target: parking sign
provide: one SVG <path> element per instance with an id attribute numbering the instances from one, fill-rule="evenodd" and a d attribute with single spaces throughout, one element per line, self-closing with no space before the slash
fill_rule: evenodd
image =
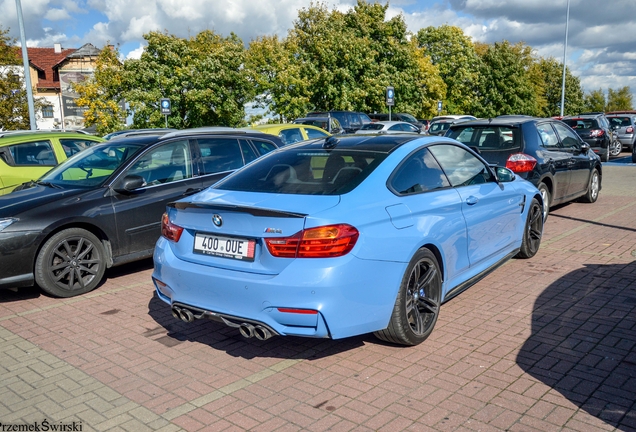
<path id="1" fill-rule="evenodd" d="M 171 104 L 170 99 L 166 98 L 161 98 L 160 103 L 161 114 L 167 115 L 171 114 Z"/>
<path id="2" fill-rule="evenodd" d="M 442 110 L 442 101 L 438 101 L 437 106 L 438 113 L 439 112 L 443 111 Z"/>
<path id="3" fill-rule="evenodd" d="M 386 88 L 386 104 L 389 106 L 393 106 L 394 104 L 394 99 L 395 95 L 394 88 L 390 86 Z"/>

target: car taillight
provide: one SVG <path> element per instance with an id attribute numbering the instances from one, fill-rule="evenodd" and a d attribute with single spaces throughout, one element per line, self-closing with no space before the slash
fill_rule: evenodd
<path id="1" fill-rule="evenodd" d="M 180 238 L 183 231 L 183 228 L 170 222 L 169 218 L 167 213 L 163 213 L 162 220 L 161 232 L 162 236 L 171 241 L 178 242 Z"/>
<path id="2" fill-rule="evenodd" d="M 631 126 L 630 126 L 626 128 L 626 133 L 632 133 L 634 132 L 634 128 Z"/>
<path id="3" fill-rule="evenodd" d="M 352 250 L 356 243 L 359 236 L 359 232 L 355 227 L 345 224 L 339 224 L 306 229 L 301 231 L 289 237 L 265 238 L 265 242 L 269 252 L 273 257 L 292 258 L 320 258 L 337 257 L 345 255 Z"/>
<path id="4" fill-rule="evenodd" d="M 531 156 L 526 154 L 521 153 L 511 154 L 506 163 L 506 167 L 516 173 L 522 173 L 532 171 L 537 164 L 537 160 Z"/>
<path id="5" fill-rule="evenodd" d="M 590 136 L 593 137 L 601 137 L 604 135 L 604 131 L 601 129 L 592 129 L 594 130 L 590 130 Z"/>

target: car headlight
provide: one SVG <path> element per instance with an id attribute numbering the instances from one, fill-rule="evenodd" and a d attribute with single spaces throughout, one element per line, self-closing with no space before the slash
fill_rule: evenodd
<path id="1" fill-rule="evenodd" d="M 6 228 L 13 223 L 18 221 L 20 219 L 14 218 L 6 218 L 4 219 L 0 219 L 0 232 L 4 230 Z"/>

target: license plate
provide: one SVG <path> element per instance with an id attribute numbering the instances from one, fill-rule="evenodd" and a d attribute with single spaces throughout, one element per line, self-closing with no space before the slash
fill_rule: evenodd
<path id="1" fill-rule="evenodd" d="M 202 254 L 247 261 L 254 261 L 255 240 L 235 237 L 227 237 L 198 233 L 195 235 L 194 248 L 194 252 Z"/>

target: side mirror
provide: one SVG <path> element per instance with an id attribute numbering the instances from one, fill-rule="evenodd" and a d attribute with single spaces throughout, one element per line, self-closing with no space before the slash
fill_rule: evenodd
<path id="1" fill-rule="evenodd" d="M 503 183 L 507 182 L 511 182 L 515 180 L 516 177 L 513 171 L 505 167 L 501 167 L 497 166 L 495 169 L 495 171 L 498 181 Z"/>
<path id="2" fill-rule="evenodd" d="M 587 153 L 591 148 L 589 144 L 587 143 L 583 143 L 580 148 L 582 153 Z"/>
<path id="3" fill-rule="evenodd" d="M 140 176 L 136 175 L 129 175 L 124 177 L 120 184 L 113 189 L 117 192 L 123 194 L 127 194 L 131 192 L 144 186 L 145 182 L 144 178 Z"/>

